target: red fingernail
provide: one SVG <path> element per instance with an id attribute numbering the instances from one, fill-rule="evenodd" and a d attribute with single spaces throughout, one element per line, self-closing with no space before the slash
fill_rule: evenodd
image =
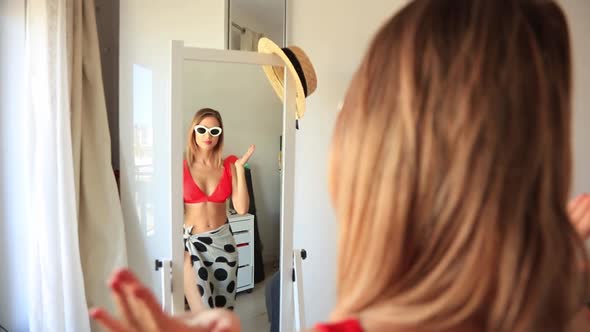
<path id="1" fill-rule="evenodd" d="M 89 310 L 89 316 L 92 318 L 96 318 L 100 316 L 102 312 L 103 311 L 99 308 L 93 308 Z"/>
<path id="2" fill-rule="evenodd" d="M 113 285 L 119 281 L 119 279 L 117 275 L 113 275 L 108 282 L 108 285 L 111 289 L 113 286 Z"/>
<path id="3" fill-rule="evenodd" d="M 137 283 L 137 279 L 131 271 L 127 270 L 123 270 L 120 274 L 120 277 L 123 282 L 129 284 L 135 284 Z"/>
<path id="4" fill-rule="evenodd" d="M 120 280 L 116 280 L 110 285 L 111 289 L 112 289 L 117 292 L 120 293 L 122 292 L 122 282 Z"/>
<path id="5" fill-rule="evenodd" d="M 144 288 L 139 286 L 132 288 L 132 292 L 135 297 L 141 298 L 145 297 L 146 293 Z"/>
<path id="6" fill-rule="evenodd" d="M 121 269 L 114 274 L 109 283 L 110 288 L 112 288 L 116 290 L 121 290 L 122 287 L 124 283 L 126 283 L 130 281 L 130 276 L 129 271 L 125 269 Z"/>
<path id="7" fill-rule="evenodd" d="M 130 271 L 127 269 L 120 269 L 116 274 L 117 277 L 122 280 L 126 280 L 125 281 L 130 279 Z"/>
<path id="8" fill-rule="evenodd" d="M 111 287 L 111 289 L 113 285 L 119 281 L 119 280 L 118 276 L 115 276 L 111 277 L 111 278 L 108 283 L 109 287 Z"/>

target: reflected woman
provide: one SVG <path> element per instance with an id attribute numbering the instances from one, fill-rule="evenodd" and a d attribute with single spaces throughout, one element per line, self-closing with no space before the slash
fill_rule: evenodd
<path id="1" fill-rule="evenodd" d="M 249 199 L 244 170 L 244 166 L 255 150 L 253 145 L 240 159 L 232 155 L 222 158 L 224 136 L 222 118 L 218 111 L 209 108 L 205 108 L 195 112 L 188 134 L 185 160 L 183 164 L 184 227 L 185 256 L 184 261 L 184 287 L 186 299 L 192 311 L 199 311 L 203 308 L 222 308 L 233 309 L 237 285 L 238 254 L 235 241 L 227 219 L 226 202 L 230 196 L 234 207 L 239 214 L 245 214 L 249 206 Z"/>

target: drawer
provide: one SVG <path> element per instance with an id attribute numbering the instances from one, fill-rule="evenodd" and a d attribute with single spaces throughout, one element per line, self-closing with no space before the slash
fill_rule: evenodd
<path id="1" fill-rule="evenodd" d="M 231 222 L 230 225 L 231 228 L 234 233 L 240 233 L 238 232 L 248 231 L 252 230 L 253 226 L 253 225 L 250 220 L 243 220 L 241 221 Z"/>
<path id="2" fill-rule="evenodd" d="M 238 258 L 239 256 L 238 266 L 252 265 L 252 261 L 253 255 L 252 257 L 253 249 L 253 244 L 247 244 L 249 245 L 242 246 L 238 246 Z"/>
<path id="3" fill-rule="evenodd" d="M 237 281 L 237 288 L 239 289 L 245 286 L 247 286 L 251 285 L 253 281 L 252 278 L 253 278 L 252 273 L 252 267 L 250 266 L 246 266 L 244 267 L 238 268 Z"/>
<path id="4" fill-rule="evenodd" d="M 251 237 L 249 232 L 243 232 L 239 233 L 234 233 L 234 238 L 237 245 L 241 247 L 242 244 L 249 244 L 250 240 Z"/>

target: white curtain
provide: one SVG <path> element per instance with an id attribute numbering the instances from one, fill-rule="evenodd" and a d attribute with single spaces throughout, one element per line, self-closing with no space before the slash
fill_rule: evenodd
<path id="1" fill-rule="evenodd" d="M 30 251 L 28 284 L 29 294 L 29 317 L 30 331 L 88 331 L 92 328 L 88 316 L 88 307 L 98 305 L 112 308 L 106 286 L 106 280 L 114 268 L 126 264 L 126 256 L 122 215 L 111 165 L 110 142 L 100 66 L 100 60 L 93 0 L 27 0 L 26 57 L 27 103 L 25 111 L 30 129 L 25 151 L 29 151 L 31 163 L 25 166 L 31 178 L 30 212 Z"/>

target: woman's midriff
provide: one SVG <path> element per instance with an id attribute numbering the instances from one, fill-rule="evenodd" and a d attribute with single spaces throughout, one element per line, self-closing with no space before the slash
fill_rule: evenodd
<path id="1" fill-rule="evenodd" d="M 184 204 L 184 223 L 185 227 L 189 227 L 193 226 L 192 234 L 196 234 L 213 230 L 225 224 L 227 220 L 226 207 L 226 203 L 220 203 L 202 202 L 204 203 L 188 204 Z"/>

